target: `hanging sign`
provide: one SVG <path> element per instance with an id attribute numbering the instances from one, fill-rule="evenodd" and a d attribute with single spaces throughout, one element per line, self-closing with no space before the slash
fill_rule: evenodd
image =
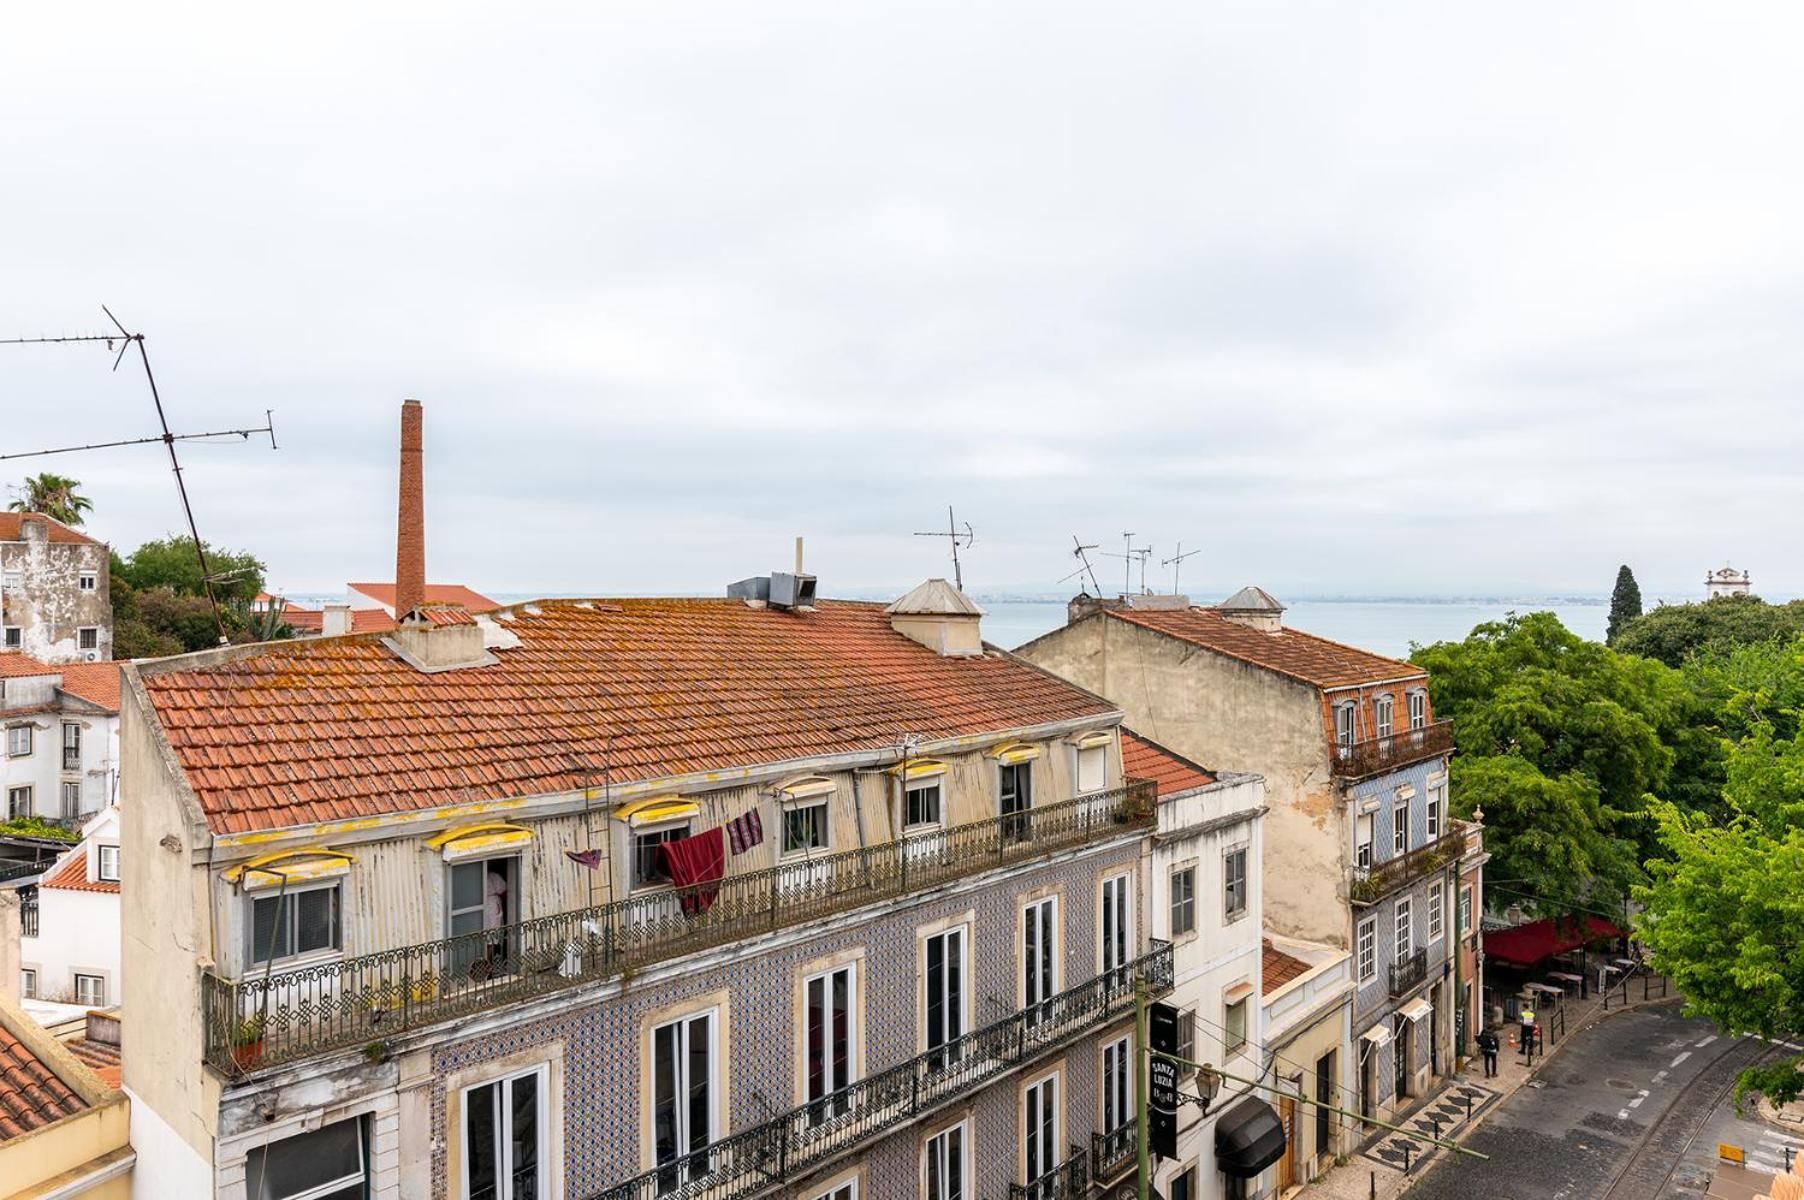
<path id="1" fill-rule="evenodd" d="M 1168 1158 L 1177 1158 L 1177 1118 L 1179 1102 L 1178 1082 L 1180 1067 L 1172 1059 L 1161 1057 L 1161 1053 L 1175 1054 L 1178 1049 L 1179 1012 L 1175 1007 L 1160 1002 L 1148 1006 L 1149 1044 L 1154 1053 L 1148 1060 L 1148 1139 L 1151 1153 Z"/>

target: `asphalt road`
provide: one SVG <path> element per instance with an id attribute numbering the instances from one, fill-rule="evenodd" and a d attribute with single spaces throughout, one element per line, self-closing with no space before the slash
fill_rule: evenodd
<path id="1" fill-rule="evenodd" d="M 1577 1033 L 1535 1080 L 1501 1103 L 1465 1144 L 1492 1157 L 1489 1162 L 1446 1156 L 1433 1163 L 1409 1193 L 1412 1200 L 1657 1200 L 1702 1197 L 1719 1141 L 1745 1146 L 1751 1165 L 1763 1165 L 1782 1153 L 1785 1140 L 1763 1123 L 1734 1116 L 1731 1084 L 1741 1068 L 1783 1051 L 1753 1039 L 1734 1041 L 1715 1037 L 1707 1022 L 1682 1018 L 1677 1002 L 1613 1016 Z"/>

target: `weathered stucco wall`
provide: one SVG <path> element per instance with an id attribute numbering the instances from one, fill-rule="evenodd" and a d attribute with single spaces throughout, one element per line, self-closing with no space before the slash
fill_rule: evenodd
<path id="1" fill-rule="evenodd" d="M 0 542 L 0 624 L 20 629 L 21 651 L 44 662 L 100 661 L 112 659 L 112 620 L 108 590 L 108 550 L 104 545 L 52 543 L 29 537 L 26 541 Z M 78 631 L 85 626 L 98 629 L 98 644 L 90 650 L 78 645 Z M 80 577 L 85 571 L 97 575 L 95 588 L 81 590 Z M 18 586 L 7 586 L 16 578 Z"/>

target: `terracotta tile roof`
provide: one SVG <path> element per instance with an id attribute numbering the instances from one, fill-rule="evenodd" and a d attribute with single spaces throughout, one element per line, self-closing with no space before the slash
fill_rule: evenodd
<path id="1" fill-rule="evenodd" d="M 117 661 L 90 663 L 69 663 L 56 669 L 62 674 L 62 691 L 116 713 L 120 710 L 121 669 Z"/>
<path id="2" fill-rule="evenodd" d="M 290 608 L 283 610 L 282 621 L 298 632 L 319 632 L 323 626 L 323 611 Z"/>
<path id="3" fill-rule="evenodd" d="M 15 1137 L 81 1111 L 89 1106 L 8 1028 L 0 1022 L 0 1139 Z"/>
<path id="4" fill-rule="evenodd" d="M 380 608 L 350 610 L 351 633 L 370 633 L 392 631 L 396 626 L 396 621 Z M 285 612 L 283 620 L 299 634 L 319 634 L 323 631 L 324 613 L 319 610 L 302 610 L 298 612 L 292 609 Z"/>
<path id="5" fill-rule="evenodd" d="M 84 1037 L 64 1043 L 65 1047 L 80 1060 L 100 1079 L 110 1087 L 117 1089 L 122 1086 L 122 1071 L 121 1048 L 117 1045 Z"/>
<path id="6" fill-rule="evenodd" d="M 48 527 L 48 542 L 60 544 L 81 544 L 100 545 L 104 544 L 43 514 L 27 514 L 16 512 L 0 512 L 0 541 L 14 542 L 23 540 L 22 523 L 27 515 L 35 516 L 45 521 Z"/>
<path id="7" fill-rule="evenodd" d="M 16 651 L 0 652 L 0 678 L 16 678 L 56 674 L 59 668 Z"/>
<path id="8" fill-rule="evenodd" d="M 1123 727 L 1121 734 L 1124 774 L 1131 778 L 1150 779 L 1156 782 L 1156 796 L 1163 798 L 1209 785 L 1216 781 L 1216 777 L 1193 762 Z"/>
<path id="9" fill-rule="evenodd" d="M 40 881 L 39 887 L 74 891 L 119 894 L 121 885 L 116 881 L 90 881 L 87 876 L 87 856 L 86 847 L 82 846 L 73 851 L 60 866 Z"/>
<path id="10" fill-rule="evenodd" d="M 880 606 L 827 601 L 812 612 L 755 609 L 730 599 L 628 599 L 609 601 L 545 601 L 506 610 L 499 626 L 519 638 L 519 646 L 496 649 L 496 665 L 425 674 L 405 664 L 373 636 L 268 643 L 241 657 L 185 668 L 180 658 L 140 668 L 148 697 L 213 831 L 238 832 L 571 789 L 591 783 L 611 745 L 613 779 L 645 779 L 891 746 L 905 730 L 931 740 L 1111 714 L 1114 706 L 1002 652 L 946 658 L 893 631 Z"/>
<path id="11" fill-rule="evenodd" d="M 1231 621 L 1213 609 L 1193 606 L 1187 609 L 1158 610 L 1106 609 L 1106 616 L 1124 620 L 1323 689 L 1426 675 L 1419 667 L 1287 627 L 1271 633 Z"/>
<path id="12" fill-rule="evenodd" d="M 462 585 L 427 584 L 424 588 L 421 603 L 459 605 L 473 612 L 487 611 L 499 607 L 496 602 Z M 396 588 L 393 582 L 348 583 L 348 589 L 359 593 L 391 609 L 394 605 Z"/>
<path id="13" fill-rule="evenodd" d="M 1312 968 L 1309 963 L 1275 948 L 1269 939 L 1262 939 L 1262 995 L 1268 996 L 1286 984 L 1306 973 Z"/>
<path id="14" fill-rule="evenodd" d="M 436 626 L 457 625 L 470 625 L 476 623 L 470 611 L 459 605 L 422 605 L 418 611 L 430 623 Z"/>

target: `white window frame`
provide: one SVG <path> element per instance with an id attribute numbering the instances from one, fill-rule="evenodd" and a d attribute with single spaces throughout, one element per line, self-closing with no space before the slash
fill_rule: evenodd
<path id="1" fill-rule="evenodd" d="M 61 768 L 66 771 L 80 769 L 82 756 L 82 727 L 78 722 L 61 722 L 61 735 L 60 758 Z M 74 766 L 69 765 L 70 750 L 74 751 Z"/>
<path id="2" fill-rule="evenodd" d="M 1232 1053 L 1247 1045 L 1248 1039 L 1249 997 L 1244 995 L 1234 1000 L 1228 1001 L 1224 1000 L 1223 1009 L 1224 1017 L 1222 1031 L 1224 1053 Z M 1235 1033 L 1235 1015 L 1238 1010 L 1239 1032 Z"/>
<path id="3" fill-rule="evenodd" d="M 16 626 L 5 626 L 0 628 L 0 648 L 9 649 L 22 649 L 22 627 Z"/>
<path id="4" fill-rule="evenodd" d="M 78 573 L 78 590 L 91 592 L 97 590 L 98 584 L 98 573 L 94 571 L 83 571 Z"/>
<path id="5" fill-rule="evenodd" d="M 1243 843 L 1223 851 L 1223 905 L 1224 923 L 1235 921 L 1246 915 L 1250 908 L 1249 844 Z M 1234 865 L 1237 859 L 1239 864 L 1238 881 L 1234 874 Z"/>
<path id="6" fill-rule="evenodd" d="M 1063 1164 L 1063 1105 L 1061 1072 L 1055 1070 L 1023 1088 L 1021 1095 L 1023 1126 L 1022 1156 L 1024 1182 L 1030 1185 L 1056 1172 Z M 1051 1131 L 1045 1134 L 1045 1122 L 1032 1120 L 1037 1102 L 1042 1114 L 1051 1116 Z M 1037 1164 L 1035 1150 L 1039 1152 Z"/>
<path id="7" fill-rule="evenodd" d="M 1445 895 L 1443 887 L 1438 883 L 1430 889 L 1428 897 L 1427 932 L 1427 945 L 1439 944 L 1444 938 L 1445 912 Z"/>
<path id="8" fill-rule="evenodd" d="M 689 1012 L 652 1026 L 648 1031 L 649 1069 L 651 1073 L 651 1118 L 655 1128 L 658 1101 L 655 1089 L 658 1035 L 662 1030 L 676 1028 L 681 1046 L 676 1053 L 677 1095 L 676 1117 L 680 1125 L 688 1125 L 690 1107 L 687 1098 L 692 1088 L 688 1075 L 689 1060 L 688 1040 L 692 1035 L 694 1021 L 705 1020 L 708 1040 L 707 1061 L 708 1081 L 707 1128 L 700 1143 L 704 1149 L 720 1139 L 722 1128 L 722 1095 L 720 1008 L 710 1007 Z M 701 1151 L 697 1149 L 680 1149 L 673 1164 L 656 1163 L 654 1146 L 654 1167 L 660 1169 L 667 1168 L 677 1175 L 679 1184 L 687 1180 L 687 1172 L 680 1164 Z M 694 1129 L 683 1129 L 679 1134 L 679 1146 L 695 1147 Z"/>
<path id="9" fill-rule="evenodd" d="M 337 1179 L 296 1192 L 287 1193 L 279 1200 L 317 1200 L 335 1195 L 355 1183 L 362 1182 L 367 1188 L 370 1184 L 370 1156 L 367 1141 L 368 1130 L 361 1115 L 339 1122 L 329 1122 L 316 1128 L 291 1134 L 290 1138 L 309 1136 L 333 1125 L 354 1122 L 358 1125 L 356 1141 L 359 1165 L 357 1174 L 342 1176 Z M 267 1153 L 268 1146 L 290 1139 L 277 1138 L 261 1147 Z"/>
<path id="10" fill-rule="evenodd" d="M 32 784 L 10 786 L 7 790 L 7 819 L 34 816 L 36 811 L 35 800 L 35 789 Z"/>
<path id="11" fill-rule="evenodd" d="M 1058 896 L 1054 894 L 1028 902 L 1021 907 L 1021 931 L 1022 1007 L 1027 1010 L 1033 1010 L 1059 993 L 1062 969 Z M 1037 1013 L 1030 1012 L 1029 1021 L 1037 1020 Z"/>
<path id="12" fill-rule="evenodd" d="M 829 794 L 785 803 L 781 806 L 780 853 L 782 857 L 804 858 L 816 853 L 827 853 L 831 847 Z M 809 840 L 803 843 L 791 844 L 792 818 L 799 819 L 800 824 L 809 834 Z"/>
<path id="13" fill-rule="evenodd" d="M 6 742 L 6 757 L 11 758 L 32 756 L 35 748 L 35 730 L 30 724 L 15 724 L 7 727 Z"/>
<path id="14" fill-rule="evenodd" d="M 861 1078 L 861 1058 L 858 1034 L 860 994 L 856 959 L 804 977 L 802 986 L 803 1006 L 803 1080 L 806 1103 L 821 1106 L 821 1119 L 837 1114 L 833 1105 L 825 1103 L 833 1096 Z M 845 1079 L 835 1078 L 831 1015 L 831 996 L 834 977 L 846 976 L 846 1008 L 847 1014 Z M 822 1002 L 819 1010 L 823 1020 L 823 1077 L 826 1091 L 819 1095 L 813 1094 L 813 1083 L 807 1060 L 810 1027 L 818 1012 L 811 995 L 817 982 L 821 988 Z"/>
<path id="15" fill-rule="evenodd" d="M 1415 689 L 1406 693 L 1407 715 L 1409 729 L 1413 731 L 1425 728 L 1427 721 L 1427 691 L 1420 689 Z"/>
<path id="16" fill-rule="evenodd" d="M 904 832 L 944 827 L 945 814 L 945 794 L 943 786 L 944 776 L 933 776 L 923 779 L 907 781 L 904 785 L 902 816 Z M 933 793 L 932 818 L 910 821 L 911 796 L 924 795 L 929 792 Z"/>
<path id="17" fill-rule="evenodd" d="M 968 1011 L 973 983 L 971 976 L 970 929 L 963 923 L 931 933 L 922 939 L 922 1034 L 925 1050 L 934 1050 L 957 1042 L 971 1031 Z M 942 943 L 942 966 L 940 982 L 940 1019 L 938 1028 L 931 1027 L 932 999 L 930 994 L 933 982 L 927 968 L 930 945 L 937 941 Z M 956 992 L 951 985 L 953 974 L 944 966 L 952 961 L 955 947 L 957 953 Z M 932 1039 L 936 1034 L 942 1039 L 936 1044 Z"/>
<path id="18" fill-rule="evenodd" d="M 247 934 L 243 942 L 247 967 L 262 968 L 273 960 L 257 957 L 262 949 L 255 945 L 256 928 L 255 907 L 261 900 L 280 904 L 278 917 L 289 922 L 289 954 L 272 956 L 276 965 L 327 958 L 342 954 L 344 937 L 344 897 L 341 879 L 335 878 L 302 886 L 290 886 L 285 889 L 267 888 L 252 892 L 243 900 Z M 305 893 L 328 891 L 336 893 L 334 904 L 334 944 L 330 947 L 299 951 L 295 950 L 295 924 L 298 920 L 298 897 Z"/>
<path id="19" fill-rule="evenodd" d="M 1173 937 L 1197 932 L 1197 885 L 1200 867 L 1194 862 L 1182 867 L 1174 868 L 1169 875 L 1169 932 Z"/>
<path id="20" fill-rule="evenodd" d="M 859 1200 L 858 1179 L 854 1177 L 839 1183 L 816 1195 L 812 1200 Z"/>
<path id="21" fill-rule="evenodd" d="M 1445 784 L 1436 784 L 1429 787 L 1425 802 L 1426 811 L 1424 836 L 1426 842 L 1431 843 L 1439 838 L 1442 832 L 1445 791 Z"/>
<path id="22" fill-rule="evenodd" d="M 490 1088 L 501 1088 L 503 1101 L 494 1130 L 498 1145 L 496 1158 L 498 1187 L 493 1200 L 547 1200 L 551 1176 L 550 1099 L 549 1095 L 550 1063 L 542 1063 L 525 1070 L 517 1071 L 464 1086 L 459 1091 L 460 1142 L 462 1149 L 461 1200 L 467 1200 L 472 1179 L 470 1155 L 472 1146 L 468 1135 L 471 1093 Z M 512 1109 L 508 1094 L 516 1081 L 528 1077 L 536 1078 L 535 1100 L 539 1166 L 537 1196 L 517 1196 L 513 1194 L 512 1134 Z"/>
<path id="23" fill-rule="evenodd" d="M 1394 731 L 1394 698 L 1386 693 L 1373 698 L 1374 725 L 1374 736 L 1379 738 L 1390 737 Z"/>
<path id="24" fill-rule="evenodd" d="M 664 840 L 679 840 L 692 834 L 692 824 L 688 818 L 673 821 L 629 830 L 629 844 L 630 858 L 628 869 L 631 874 L 629 892 L 639 892 L 672 887 L 669 877 L 660 876 L 642 879 L 640 871 L 640 839 L 656 836 Z M 669 837 L 674 832 L 677 837 Z"/>
<path id="25" fill-rule="evenodd" d="M 79 781 L 66 781 L 61 782 L 60 788 L 63 816 L 68 817 L 79 816 L 81 811 L 82 785 Z"/>
<path id="26" fill-rule="evenodd" d="M 77 650 L 98 650 L 100 642 L 100 628 L 96 626 L 77 627 Z"/>
<path id="27" fill-rule="evenodd" d="M 1077 794 L 1090 794 L 1106 790 L 1108 779 L 1107 744 L 1090 747 L 1077 747 L 1074 773 Z"/>
<path id="28" fill-rule="evenodd" d="M 107 1002 L 106 998 L 107 986 L 105 976 L 97 973 L 73 971 L 73 992 L 76 1004 L 91 1007 L 104 1007 Z M 95 994 L 84 998 L 83 991 L 84 981 L 91 981 Z"/>
<path id="29" fill-rule="evenodd" d="M 1343 751 L 1352 746 L 1357 740 L 1356 706 L 1351 700 L 1334 705 L 1333 710 L 1336 746 Z"/>
<path id="30" fill-rule="evenodd" d="M 1356 938 L 1356 949 L 1358 976 L 1361 984 L 1370 982 L 1376 977 L 1376 919 L 1367 919 L 1358 924 Z"/>
<path id="31" fill-rule="evenodd" d="M 1470 884 L 1463 884 L 1460 889 L 1459 902 L 1459 911 L 1461 931 L 1463 935 L 1470 936 L 1475 932 L 1473 926 L 1473 909 L 1475 902 L 1474 887 Z"/>
<path id="32" fill-rule="evenodd" d="M 1375 813 L 1357 813 L 1355 823 L 1356 844 L 1355 849 L 1355 863 L 1359 869 L 1370 870 L 1375 863 Z"/>
<path id="33" fill-rule="evenodd" d="M 1102 1133 L 1109 1134 L 1126 1125 L 1136 1112 L 1134 1096 L 1134 1073 L 1132 1069 L 1132 1039 L 1127 1035 L 1103 1045 L 1100 1087 L 1102 1103 Z"/>
<path id="34" fill-rule="evenodd" d="M 36 999 L 38 972 L 36 968 L 20 968 L 20 990 L 22 999 Z"/>
<path id="35" fill-rule="evenodd" d="M 921 1193 L 925 1200 L 972 1200 L 970 1122 L 962 1120 L 937 1131 L 925 1140 L 921 1163 Z M 958 1176 L 956 1191 L 951 1186 L 947 1176 L 950 1166 L 956 1161 Z M 956 1134 L 957 1148 L 950 1147 L 949 1141 Z M 936 1174 L 940 1187 L 933 1186 Z"/>
<path id="36" fill-rule="evenodd" d="M 120 847 L 115 845 L 103 845 L 96 846 L 96 876 L 98 880 L 108 882 L 120 882 Z"/>
<path id="37" fill-rule="evenodd" d="M 1401 856 L 1409 851 L 1410 804 L 1408 800 L 1399 800 L 1394 803 L 1392 811 L 1393 825 L 1393 856 Z"/>
<path id="38" fill-rule="evenodd" d="M 1413 927 L 1413 898 L 1403 897 L 1396 901 L 1394 909 L 1394 936 L 1395 962 L 1401 964 L 1411 957 L 1415 949 Z"/>
<path id="39" fill-rule="evenodd" d="M 1132 871 L 1124 871 L 1104 878 L 1101 882 L 1098 931 L 1099 941 L 1099 971 L 1103 973 L 1123 969 L 1134 960 L 1134 911 Z"/>

